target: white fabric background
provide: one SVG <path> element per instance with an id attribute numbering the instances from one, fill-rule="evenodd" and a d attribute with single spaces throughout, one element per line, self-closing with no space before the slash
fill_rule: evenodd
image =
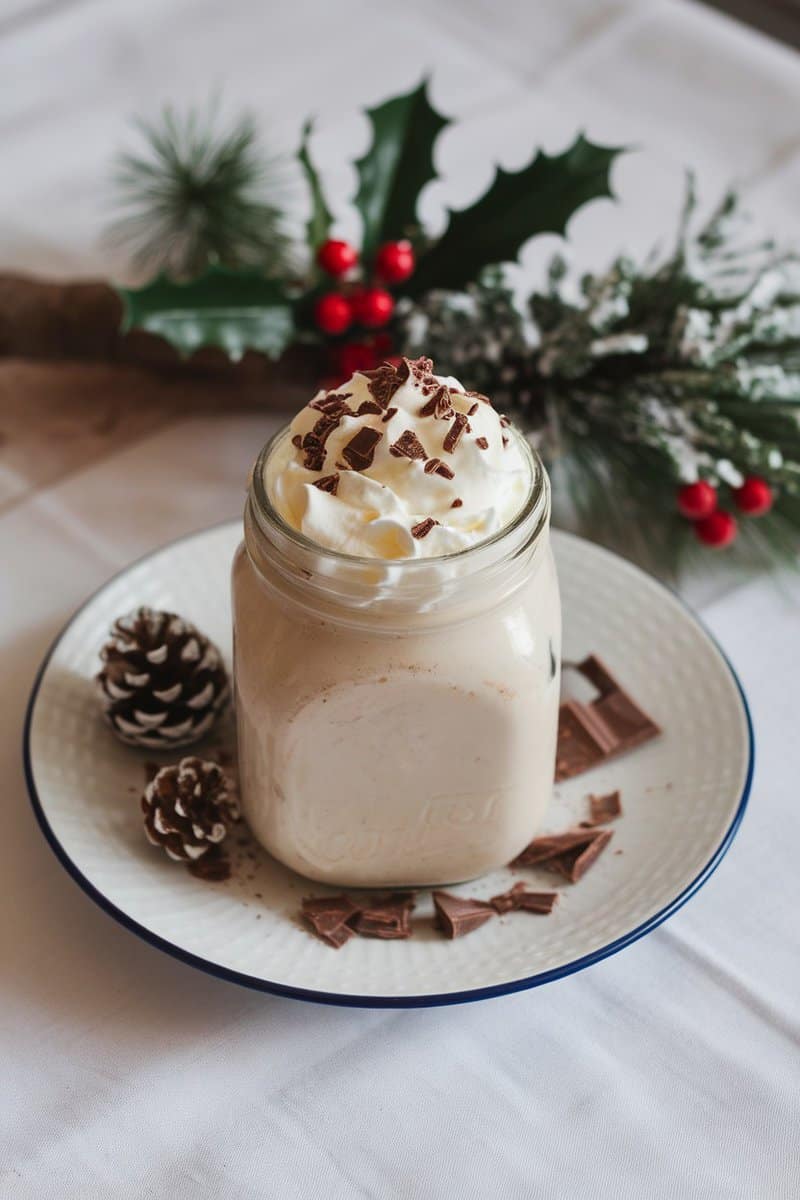
<path id="1" fill-rule="evenodd" d="M 247 467 L 273 424 L 268 417 L 186 419 L 27 499 L 23 480 L 0 479 L 10 500 L 0 511 L 0 770 L 3 838 L 0 842 L 0 1196 L 5 1200 L 261 1199 L 619 1197 L 791 1200 L 800 1193 L 798 1134 L 800 942 L 798 691 L 798 585 L 792 576 L 751 581 L 726 572 L 687 588 L 740 673 L 757 726 L 757 770 L 750 810 L 732 850 L 708 885 L 667 926 L 592 970 L 532 992 L 471 1006 L 415 1012 L 347 1011 L 278 1000 L 218 982 L 165 957 L 114 924 L 65 875 L 42 840 L 27 804 L 19 759 L 23 708 L 33 674 L 51 638 L 86 593 L 131 559 L 176 535 L 237 513 Z M 343 201 L 353 180 L 342 160 L 362 146 L 366 129 L 350 112 L 436 67 L 433 92 L 441 107 L 466 119 L 442 146 L 444 181 L 427 199 L 434 219 L 446 201 L 470 197 L 486 182 L 491 159 L 520 165 L 535 140 L 556 149 L 581 125 L 600 140 L 644 146 L 617 168 L 618 206 L 600 202 L 573 222 L 573 245 L 582 265 L 601 265 L 620 245 L 643 248 L 673 221 L 687 162 L 697 166 L 708 199 L 734 176 L 743 180 L 763 226 L 797 236 L 800 76 L 794 54 L 704 9 L 677 2 L 551 0 L 528 6 L 476 0 L 397 6 L 344 0 L 334 6 L 297 0 L 283 12 L 250 0 L 148 0 L 39 6 L 17 0 L 0 19 L 4 162 L 0 195 L 0 262 L 66 273 L 110 267 L 96 241 L 108 155 L 120 137 L 123 117 L 165 98 L 202 97 L 210 82 L 267 113 L 276 138 L 290 145 L 303 115 L 316 107 L 322 116 L 319 148 Z M 544 238 L 524 256 L 531 272 L 556 243 Z"/>

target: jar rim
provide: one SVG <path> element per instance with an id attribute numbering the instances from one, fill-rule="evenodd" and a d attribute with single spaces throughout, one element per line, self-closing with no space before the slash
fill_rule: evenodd
<path id="1" fill-rule="evenodd" d="M 250 490 L 251 510 L 261 531 L 267 535 L 270 524 L 300 550 L 320 557 L 325 561 L 347 568 L 374 568 L 377 563 L 391 563 L 392 568 L 407 574 L 415 569 L 430 568 L 431 564 L 462 564 L 470 556 L 481 556 L 526 524 L 539 510 L 535 527 L 528 536 L 531 543 L 536 540 L 549 519 L 549 480 L 541 459 L 528 440 L 514 425 L 510 423 L 505 432 L 515 437 L 530 469 L 530 484 L 525 500 L 511 520 L 500 529 L 472 545 L 445 554 L 421 558 L 411 557 L 386 560 L 372 556 L 354 555 L 321 545 L 289 524 L 272 504 L 266 484 L 266 465 L 270 457 L 290 435 L 290 425 L 284 426 L 267 441 L 260 452 L 253 468 Z"/>

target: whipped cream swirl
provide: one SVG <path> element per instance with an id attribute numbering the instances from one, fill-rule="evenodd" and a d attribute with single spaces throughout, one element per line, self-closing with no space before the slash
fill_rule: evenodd
<path id="1" fill-rule="evenodd" d="M 463 550 L 482 541 L 506 527 L 525 503 L 531 484 L 531 472 L 517 435 L 485 396 L 464 390 L 455 378 L 435 376 L 431 359 L 422 358 L 358 373 L 335 390 L 319 392 L 291 423 L 289 435 L 270 457 L 265 468 L 267 492 L 276 511 L 291 526 L 319 545 L 347 554 L 382 559 L 431 558 Z"/>

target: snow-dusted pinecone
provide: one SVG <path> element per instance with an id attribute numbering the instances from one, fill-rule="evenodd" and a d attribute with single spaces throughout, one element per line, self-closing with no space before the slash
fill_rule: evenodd
<path id="1" fill-rule="evenodd" d="M 239 819 L 238 805 L 230 793 L 230 785 L 218 764 L 188 756 L 175 765 L 163 767 L 146 787 L 141 805 L 145 816 L 145 832 L 150 842 L 163 848 L 172 860 L 194 862 L 224 840 L 231 822 Z"/>
<path id="2" fill-rule="evenodd" d="M 108 643 L 101 650 L 102 667 L 97 679 L 106 717 L 119 738 L 130 745 L 162 749 L 174 749 L 196 741 L 208 732 L 229 698 L 228 678 L 218 649 L 191 624 L 175 614 L 143 607 L 115 621 Z"/>

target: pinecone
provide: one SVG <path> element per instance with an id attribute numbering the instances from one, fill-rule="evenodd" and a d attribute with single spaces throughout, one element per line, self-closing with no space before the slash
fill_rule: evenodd
<path id="1" fill-rule="evenodd" d="M 173 613 L 156 611 L 143 607 L 115 621 L 109 642 L 101 650 L 103 665 L 97 679 L 106 717 L 118 737 L 129 745 L 172 750 L 196 741 L 208 732 L 228 700 L 229 690 L 227 675 L 217 648 L 191 624 Z"/>
<path id="2" fill-rule="evenodd" d="M 142 798 L 142 810 L 145 815 L 145 833 L 150 843 L 162 847 L 172 860 L 192 863 L 204 856 L 225 839 L 230 823 L 239 819 L 238 805 L 229 792 L 229 783 L 218 764 L 195 757 L 185 757 L 176 765 L 163 767 L 147 786 Z"/>

